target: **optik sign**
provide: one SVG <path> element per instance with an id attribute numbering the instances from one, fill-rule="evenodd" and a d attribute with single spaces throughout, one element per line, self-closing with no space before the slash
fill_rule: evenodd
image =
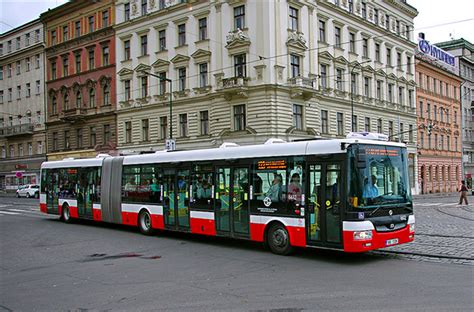
<path id="1" fill-rule="evenodd" d="M 451 71 L 455 71 L 456 64 L 455 63 L 455 57 L 443 50 L 431 44 L 426 40 L 422 38 L 418 38 L 418 51 L 431 58 L 436 60 L 441 65 L 449 66 L 448 67 Z"/>

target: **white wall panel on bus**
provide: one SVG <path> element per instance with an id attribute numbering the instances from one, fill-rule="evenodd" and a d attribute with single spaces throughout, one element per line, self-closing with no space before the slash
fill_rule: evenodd
<path id="1" fill-rule="evenodd" d="M 163 215 L 163 206 L 154 205 L 142 204 L 134 204 L 122 203 L 122 212 L 139 213 L 141 209 L 146 209 L 151 213 L 149 214 L 158 215 Z"/>
<path id="2" fill-rule="evenodd" d="M 214 212 L 204 211 L 192 211 L 191 209 L 190 213 L 190 217 L 193 218 L 203 219 L 210 220 L 214 220 Z"/>
<path id="3" fill-rule="evenodd" d="M 285 226 L 298 227 L 304 227 L 305 225 L 304 218 L 293 218 L 274 216 L 251 215 L 250 215 L 250 223 L 257 224 L 262 224 L 266 225 L 272 221 L 278 221 L 285 225 Z"/>
<path id="4" fill-rule="evenodd" d="M 343 231 L 358 231 L 375 230 L 373 223 L 369 221 L 343 221 Z"/>
<path id="5" fill-rule="evenodd" d="M 44 162 L 41 166 L 42 169 L 63 168 L 80 167 L 92 167 L 99 166 L 99 168 L 102 164 L 103 158 L 91 158 L 89 159 L 65 160 L 58 161 Z"/>

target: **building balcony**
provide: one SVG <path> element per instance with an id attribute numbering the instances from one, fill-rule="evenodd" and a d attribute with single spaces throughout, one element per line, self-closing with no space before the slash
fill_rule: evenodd
<path id="1" fill-rule="evenodd" d="M 304 77 L 293 77 L 288 79 L 287 84 L 290 87 L 291 91 L 291 97 L 294 98 L 298 98 L 298 97 L 302 98 L 306 100 L 310 99 L 315 94 L 316 90 L 316 83 L 315 79 Z"/>
<path id="2" fill-rule="evenodd" d="M 69 122 L 73 122 L 78 121 L 84 119 L 84 118 L 87 113 L 87 109 L 85 108 L 72 108 L 63 111 L 59 113 L 59 118 L 63 121 Z"/>
<path id="3" fill-rule="evenodd" d="M 247 98 L 248 96 L 247 89 L 248 91 L 248 85 L 249 77 L 232 77 L 230 78 L 226 78 L 222 79 L 218 86 L 218 92 L 222 93 L 226 99 L 226 100 L 230 100 L 234 97 L 240 97 Z"/>
<path id="4" fill-rule="evenodd" d="M 0 137 L 11 137 L 28 135 L 32 135 L 34 130 L 34 125 L 31 123 L 26 123 L 28 124 L 23 124 L 6 127 L 0 128 Z"/>

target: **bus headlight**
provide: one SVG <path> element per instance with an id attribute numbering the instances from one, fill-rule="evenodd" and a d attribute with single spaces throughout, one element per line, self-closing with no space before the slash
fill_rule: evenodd
<path id="1" fill-rule="evenodd" d="M 371 240 L 372 238 L 372 231 L 370 230 L 366 231 L 360 231 L 354 232 L 353 236 L 354 240 Z"/>
<path id="2" fill-rule="evenodd" d="M 415 231 L 415 224 L 414 223 L 410 223 L 409 226 L 409 231 L 410 233 L 414 233 Z"/>

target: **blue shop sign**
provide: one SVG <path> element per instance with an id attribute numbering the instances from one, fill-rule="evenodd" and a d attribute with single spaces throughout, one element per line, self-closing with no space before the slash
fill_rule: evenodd
<path id="1" fill-rule="evenodd" d="M 425 54 L 435 58 L 449 65 L 454 67 L 455 65 L 455 57 L 434 45 L 431 45 L 428 41 L 419 38 L 419 42 L 418 45 L 419 51 L 424 53 Z"/>

